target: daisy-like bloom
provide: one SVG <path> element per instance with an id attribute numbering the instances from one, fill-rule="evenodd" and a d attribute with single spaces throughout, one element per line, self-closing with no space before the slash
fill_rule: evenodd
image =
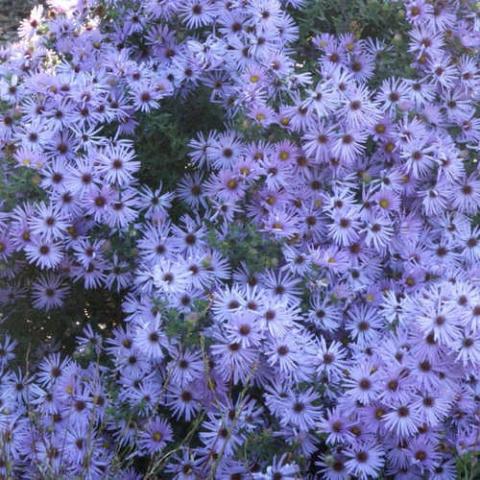
<path id="1" fill-rule="evenodd" d="M 77 345 L 82 349 L 89 349 L 96 353 L 94 354 L 100 355 L 103 349 L 103 339 L 100 333 L 94 331 L 91 325 L 88 324 L 83 328 L 81 336 L 77 337 Z"/>
<path id="2" fill-rule="evenodd" d="M 253 375 L 255 367 L 254 365 L 257 358 L 257 352 L 251 347 L 244 347 L 240 342 L 233 342 L 227 343 L 225 339 L 218 339 L 224 342 L 212 345 L 211 350 L 212 354 L 223 367 L 220 372 L 225 381 L 231 380 L 235 384 L 246 381 L 249 377 Z"/>
<path id="3" fill-rule="evenodd" d="M 266 471 L 266 475 L 271 478 L 280 478 L 288 480 L 294 480 L 297 475 L 298 477 L 299 469 L 298 464 L 292 463 L 288 463 L 287 460 L 286 455 L 282 455 L 280 458 L 274 457 L 272 463 L 272 465 L 267 467 Z"/>
<path id="4" fill-rule="evenodd" d="M 196 415 L 200 407 L 200 405 L 197 398 L 196 399 L 197 394 L 195 390 L 188 386 L 183 387 L 174 387 L 170 388 L 167 394 L 167 405 L 177 418 L 184 418 L 188 422 Z"/>
<path id="5" fill-rule="evenodd" d="M 390 78 L 383 81 L 379 92 L 376 96 L 376 100 L 380 103 L 382 110 L 393 113 L 396 108 L 400 106 L 409 99 L 408 94 L 407 86 L 398 79 Z"/>
<path id="6" fill-rule="evenodd" d="M 286 186 L 291 171 L 291 167 L 288 163 L 280 161 L 272 157 L 262 161 L 262 166 L 266 175 L 265 182 L 267 189 L 278 189 Z"/>
<path id="7" fill-rule="evenodd" d="M 104 179 L 108 182 L 115 185 L 124 186 L 130 183 L 133 179 L 133 174 L 137 172 L 140 167 L 140 162 L 135 160 L 135 152 L 131 147 L 121 144 L 107 146 L 100 154 L 98 158 L 98 169 L 99 173 L 103 174 Z"/>
<path id="8" fill-rule="evenodd" d="M 70 360 L 67 358 L 63 358 L 60 354 L 52 354 L 48 356 L 41 361 L 38 366 L 37 378 L 41 385 L 47 386 L 55 384 L 60 377 L 66 373 L 66 370 L 70 363 Z"/>
<path id="9" fill-rule="evenodd" d="M 309 366 L 301 366 L 305 353 L 297 344 L 297 342 L 287 337 L 273 339 L 270 346 L 266 346 L 266 354 L 268 359 L 268 363 L 273 367 L 279 369 L 286 378 L 292 378 L 299 382 L 302 378 L 308 380 L 311 372 Z"/>
<path id="10" fill-rule="evenodd" d="M 379 218 L 371 218 L 367 227 L 362 230 L 366 233 L 365 242 L 367 246 L 375 248 L 378 252 L 384 252 L 394 234 L 394 228 L 389 220 L 378 217 Z"/>
<path id="11" fill-rule="evenodd" d="M 425 306 L 419 314 L 417 318 L 418 325 L 426 335 L 433 331 L 434 338 L 442 344 L 450 344 L 455 341 L 460 337 L 461 333 L 458 316 L 458 311 L 455 305 L 445 305 L 440 307 L 430 306 Z"/>
<path id="12" fill-rule="evenodd" d="M 94 260 L 104 261 L 104 255 L 105 241 L 96 241 L 92 242 L 85 238 L 82 238 L 75 241 L 72 245 L 73 254 L 75 258 L 75 260 L 83 266 L 86 267 Z"/>
<path id="13" fill-rule="evenodd" d="M 383 419 L 385 426 L 388 430 L 396 433 L 401 438 L 406 438 L 411 437 L 418 431 L 419 421 L 417 411 L 413 409 L 413 406 L 408 404 L 400 404 L 384 415 Z"/>
<path id="14" fill-rule="evenodd" d="M 245 195 L 246 186 L 243 178 L 234 171 L 231 171 L 222 169 L 206 186 L 206 193 L 217 195 L 222 200 L 226 202 L 236 202 Z"/>
<path id="15" fill-rule="evenodd" d="M 446 418 L 451 410 L 452 404 L 452 398 L 451 394 L 443 398 L 439 393 L 435 392 L 426 392 L 421 395 L 418 395 L 412 406 L 419 421 L 434 427 L 440 424 L 441 421 Z"/>
<path id="16" fill-rule="evenodd" d="M 413 174 L 415 178 L 422 178 L 432 169 L 434 164 L 433 147 L 427 143 L 427 139 L 423 140 L 417 139 L 409 142 L 402 147 L 401 155 L 405 162 L 406 171 Z"/>
<path id="17" fill-rule="evenodd" d="M 210 24 L 213 20 L 215 16 L 215 13 L 212 5 L 200 0 L 183 0 L 180 4 L 179 12 L 182 19 L 188 28 L 198 28 Z"/>
<path id="18" fill-rule="evenodd" d="M 63 254 L 60 242 L 57 242 L 44 240 L 40 238 L 34 237 L 30 243 L 24 247 L 25 253 L 28 260 L 42 269 L 52 269 L 58 265 L 63 258 Z"/>
<path id="19" fill-rule="evenodd" d="M 435 464 L 438 464 L 440 457 L 439 453 L 435 449 L 435 445 L 425 440 L 416 439 L 410 444 L 409 449 L 413 458 L 413 463 L 419 467 L 422 471 L 431 472 Z"/>
<path id="20" fill-rule="evenodd" d="M 460 360 L 465 366 L 470 365 L 476 365 L 480 364 L 480 332 L 471 332 L 463 335 L 456 340 L 453 345 L 455 349 L 458 353 L 457 356 L 457 360 Z"/>
<path id="21" fill-rule="evenodd" d="M 83 194 L 90 191 L 95 185 L 99 185 L 100 181 L 95 158 L 91 155 L 86 157 L 79 157 L 75 159 L 75 165 L 68 165 L 68 175 L 65 184 L 66 190 L 76 193 Z"/>
<path id="22" fill-rule="evenodd" d="M 210 132 L 206 138 L 202 132 L 198 132 L 196 137 L 189 141 L 188 145 L 190 149 L 189 156 L 194 164 L 198 167 L 201 168 L 208 165 L 210 160 L 209 156 L 209 152 L 211 152 L 211 148 L 215 148 L 214 145 L 217 145 L 218 134 L 215 132 Z M 214 152 L 213 156 L 215 159 L 216 155 Z"/>
<path id="23" fill-rule="evenodd" d="M 347 369 L 346 352 L 338 341 L 332 341 L 328 348 L 325 338 L 321 336 L 319 344 L 319 350 L 316 356 L 316 368 L 319 375 L 325 375 L 329 381 L 337 382 L 343 378 L 343 372 Z"/>
<path id="24" fill-rule="evenodd" d="M 201 468 L 201 461 L 195 457 L 195 452 L 187 448 L 181 448 L 181 454 L 175 454 L 172 461 L 167 464 L 165 471 L 175 476 L 180 480 L 194 480 L 200 474 Z"/>
<path id="25" fill-rule="evenodd" d="M 56 240 L 62 237 L 68 226 L 68 224 L 65 217 L 58 206 L 54 205 L 47 205 L 43 202 L 37 205 L 36 211 L 33 217 L 30 221 L 29 224 L 32 234 L 40 236 L 48 241 L 52 240 Z"/>
<path id="26" fill-rule="evenodd" d="M 344 384 L 353 400 L 357 400 L 365 404 L 367 404 L 373 400 L 378 396 L 380 386 L 379 383 L 379 374 L 371 363 L 363 363 L 350 370 L 348 378 L 345 379 Z"/>
<path id="27" fill-rule="evenodd" d="M 162 328 L 160 317 L 158 314 L 153 321 L 147 322 L 143 322 L 136 330 L 134 337 L 134 344 L 137 349 L 142 352 L 148 357 L 154 359 L 161 360 L 164 356 L 163 348 L 166 348 L 166 338 Z"/>
<path id="28" fill-rule="evenodd" d="M 148 112 L 155 109 L 159 109 L 159 101 L 163 95 L 160 92 L 153 88 L 153 87 L 149 82 L 145 81 L 139 83 L 130 85 L 130 97 L 133 103 L 135 108 L 143 112 Z"/>
<path id="29" fill-rule="evenodd" d="M 42 309 L 48 311 L 62 306 L 65 298 L 69 290 L 68 286 L 64 284 L 62 277 L 58 275 L 46 274 L 32 284 L 32 290 L 33 304 L 35 308 Z"/>
<path id="30" fill-rule="evenodd" d="M 377 311 L 367 306 L 359 306 L 355 305 L 348 313 L 349 321 L 346 327 L 350 332 L 352 336 L 357 342 L 358 346 L 365 346 L 374 342 L 378 337 L 378 332 L 382 324 L 381 322 L 381 318 Z"/>
<path id="31" fill-rule="evenodd" d="M 361 83 L 367 80 L 373 76 L 375 65 L 375 57 L 365 52 L 360 52 L 357 54 L 351 56 L 351 61 L 349 65 L 350 71 L 354 79 Z"/>
<path id="32" fill-rule="evenodd" d="M 332 218 L 333 223 L 329 225 L 328 229 L 329 231 L 329 235 L 335 243 L 341 246 L 345 246 L 354 242 L 359 238 L 360 223 L 355 209 L 347 209 L 345 208 L 333 213 Z"/>
<path id="33" fill-rule="evenodd" d="M 161 258 L 165 259 L 169 257 L 172 252 L 174 252 L 173 241 L 170 236 L 170 226 L 169 222 L 165 222 L 162 226 L 158 226 L 148 223 L 145 224 L 142 230 L 143 238 L 137 241 L 137 246 L 140 251 L 142 258 L 144 258 L 146 262 L 153 263 L 157 263 Z"/>
<path id="34" fill-rule="evenodd" d="M 365 480 L 368 478 L 377 476 L 384 463 L 384 452 L 382 448 L 373 443 L 356 443 L 351 449 L 346 451 L 347 460 L 346 465 L 349 470 L 361 480 Z"/>
<path id="35" fill-rule="evenodd" d="M 135 192 L 129 189 L 117 194 L 116 198 L 110 203 L 105 216 L 105 223 L 112 228 L 124 229 L 129 226 L 138 215 L 137 209 L 140 204 Z"/>
<path id="36" fill-rule="evenodd" d="M 191 208 L 198 208 L 201 204 L 204 208 L 207 204 L 203 184 L 204 180 L 202 175 L 198 172 L 196 172 L 190 175 L 185 175 L 180 182 L 177 188 L 177 193 L 179 198 L 187 203 Z"/>
<path id="37" fill-rule="evenodd" d="M 298 304 L 300 293 L 301 295 L 301 289 L 299 285 L 299 280 L 287 272 L 279 273 L 276 275 L 272 270 L 268 270 L 259 278 L 262 284 L 266 294 L 274 299 L 277 299 L 281 302 L 285 302 L 289 305 L 294 305 Z"/>
<path id="38" fill-rule="evenodd" d="M 325 269 L 335 274 L 343 273 L 347 271 L 349 266 L 349 260 L 348 255 L 344 250 L 337 246 L 333 246 L 323 250 L 315 250 L 310 253 L 312 262 L 315 265 Z M 337 325 L 337 320 L 335 317 L 332 322 L 328 322 L 327 327 L 330 323 L 330 328 L 335 329 Z"/>
<path id="39" fill-rule="evenodd" d="M 304 142 L 302 147 L 306 155 L 313 158 L 318 162 L 328 162 L 331 155 L 331 151 L 335 137 L 335 127 L 325 122 L 317 122 L 312 130 L 307 131 L 303 138 Z"/>
<path id="40" fill-rule="evenodd" d="M 349 90 L 346 94 L 345 102 L 341 113 L 344 117 L 347 125 L 356 129 L 366 128 L 376 123 L 381 117 L 377 104 L 370 100 L 370 93 L 365 85 L 364 86 Z"/>
<path id="41" fill-rule="evenodd" d="M 287 305 L 286 302 L 282 302 L 266 297 L 261 309 L 259 312 L 259 324 L 262 332 L 267 330 L 273 337 L 284 337 L 288 331 L 294 325 L 294 320 L 298 315 L 298 310 Z"/>
<path id="42" fill-rule="evenodd" d="M 334 445 L 340 443 L 344 443 L 352 441 L 354 437 L 350 430 L 353 425 L 351 421 L 347 418 L 343 417 L 342 412 L 337 408 L 327 411 L 327 416 L 322 419 L 319 424 L 319 431 L 328 435 L 326 441 L 330 445 Z"/>
<path id="43" fill-rule="evenodd" d="M 458 76 L 458 71 L 457 67 L 451 64 L 449 56 L 443 55 L 439 55 L 432 58 L 428 64 L 428 68 L 432 78 L 433 83 L 439 87 L 443 89 L 452 89 L 454 86 Z"/>
<path id="44" fill-rule="evenodd" d="M 400 200 L 398 196 L 391 190 L 386 189 L 382 189 L 375 194 L 372 199 L 376 202 L 379 212 L 383 212 L 383 213 L 387 214 L 398 209 L 400 205 Z"/>
<path id="45" fill-rule="evenodd" d="M 72 276 L 74 280 L 78 281 L 83 280 L 84 287 L 87 289 L 97 288 L 105 282 L 106 276 L 105 272 L 106 268 L 106 263 L 100 259 L 90 261 L 87 265 L 83 266 L 76 266 L 72 268 Z"/>
<path id="46" fill-rule="evenodd" d="M 316 86 L 314 90 L 307 90 L 307 102 L 311 104 L 316 112 L 319 118 L 325 117 L 329 115 L 335 108 L 335 102 L 337 99 L 332 87 L 328 82 L 319 82 Z"/>
<path id="47" fill-rule="evenodd" d="M 236 133 L 232 131 L 228 131 L 219 135 L 213 140 L 211 142 L 206 151 L 207 157 L 214 167 L 225 169 L 231 168 L 238 160 L 243 153 L 245 148 L 242 142 L 238 137 Z"/>
<path id="48" fill-rule="evenodd" d="M 378 398 L 385 404 L 391 404 L 397 402 L 405 402 L 410 399 L 414 386 L 412 377 L 409 373 L 409 370 L 404 367 L 389 362 L 381 372 L 381 379 L 380 381 L 382 388 Z"/>
<path id="49" fill-rule="evenodd" d="M 350 469 L 346 465 L 346 457 L 341 454 L 331 454 L 330 453 L 322 455 L 321 460 L 315 462 L 315 466 L 319 467 L 319 470 L 326 480 L 347 480 L 350 475 Z"/>
<path id="50" fill-rule="evenodd" d="M 247 347 L 251 345 L 258 346 L 262 338 L 258 323 L 258 314 L 248 311 L 240 311 L 231 315 L 228 321 L 225 325 L 226 332 L 229 339 L 234 342 L 238 342 Z"/>
<path id="51" fill-rule="evenodd" d="M 85 196 L 83 204 L 88 214 L 93 215 L 94 220 L 99 223 L 102 223 L 108 213 L 111 204 L 115 197 L 115 191 L 108 185 L 104 185 L 100 188 L 95 186 Z"/>
<path id="52" fill-rule="evenodd" d="M 129 269 L 129 263 L 125 261 L 121 261 L 115 252 L 113 257 L 109 273 L 107 275 L 104 281 L 107 288 L 113 289 L 119 292 L 129 286 L 132 279 L 132 275 Z"/>
<path id="53" fill-rule="evenodd" d="M 289 210 L 278 210 L 274 213 L 273 213 L 266 218 L 263 230 L 269 233 L 274 235 L 277 239 L 288 239 L 293 237 L 297 229 L 298 228 L 296 224 L 297 220 L 295 216 L 293 211 Z"/>
<path id="54" fill-rule="evenodd" d="M 15 358 L 15 349 L 18 343 L 8 335 L 3 335 L 0 341 L 0 366 L 2 369 L 7 366 L 8 363 Z"/>
<path id="55" fill-rule="evenodd" d="M 450 192 L 450 200 L 453 207 L 463 213 L 468 214 L 474 214 L 478 209 L 480 205 L 480 181 L 474 173 L 472 175 L 453 185 L 453 187 Z"/>
<path id="56" fill-rule="evenodd" d="M 0 234 L 0 259 L 5 262 L 12 253 L 14 249 L 11 241 L 7 233 L 6 228 L 5 226 L 2 226 L 5 231 L 1 233 Z"/>
<path id="57" fill-rule="evenodd" d="M 189 282 L 191 273 L 187 270 L 186 265 L 178 262 L 177 263 L 170 260 L 163 259 L 154 267 L 153 274 L 153 280 L 156 287 L 162 292 L 169 294 L 174 294 L 185 289 Z"/>
<path id="58" fill-rule="evenodd" d="M 171 441 L 173 437 L 172 428 L 166 420 L 160 417 L 152 417 L 139 433 L 138 445 L 148 454 L 153 454 L 163 450 L 167 443 Z"/>
<path id="59" fill-rule="evenodd" d="M 204 250 L 206 243 L 205 244 L 206 231 L 205 227 L 201 226 L 188 216 L 182 218 L 183 229 L 177 226 L 172 226 L 173 245 L 176 250 L 183 253 L 184 252 L 189 255 L 194 255 L 196 252 Z"/>
<path id="60" fill-rule="evenodd" d="M 232 456 L 234 452 L 244 441 L 245 433 L 241 433 L 240 425 L 229 422 L 223 414 L 210 413 L 207 420 L 202 423 L 203 431 L 199 434 L 200 439 L 210 453 L 218 454 L 222 451 L 227 457 Z"/>
<path id="61" fill-rule="evenodd" d="M 343 163 L 349 164 L 354 162 L 354 160 L 360 156 L 364 150 L 367 135 L 357 130 L 349 129 L 340 133 L 332 147 L 332 153 Z"/>
<path id="62" fill-rule="evenodd" d="M 450 480 L 456 478 L 457 472 L 456 464 L 453 459 L 444 459 L 439 461 L 435 464 L 431 470 L 430 478 L 433 480 Z"/>

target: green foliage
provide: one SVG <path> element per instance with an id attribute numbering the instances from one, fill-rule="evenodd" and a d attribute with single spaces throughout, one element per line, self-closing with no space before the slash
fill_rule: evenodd
<path id="1" fill-rule="evenodd" d="M 166 190 L 173 190 L 177 185 L 178 181 L 185 172 L 191 169 L 188 159 L 188 142 L 199 131 L 206 132 L 210 130 L 223 128 L 223 113 L 220 107 L 210 101 L 207 89 L 198 89 L 195 94 L 183 99 L 177 97 L 166 99 L 158 110 L 138 116 L 139 124 L 135 133 L 135 147 L 142 166 L 138 179 L 152 188 L 157 188 L 161 180 Z"/>
<path id="2" fill-rule="evenodd" d="M 38 201 L 45 198 L 45 192 L 37 186 L 41 180 L 35 170 L 23 167 L 18 167 L 14 161 L 8 157 L 0 159 L 0 198 L 3 203 L 3 208 L 8 211 L 14 208 L 25 201 Z"/>
<path id="3" fill-rule="evenodd" d="M 405 32 L 408 27 L 404 17 L 404 6 L 402 1 L 373 0 L 308 0 L 306 6 L 296 15 L 300 28 L 300 40 L 304 41 L 313 35 L 324 32 L 339 34 L 351 32 L 361 38 L 372 37 L 386 40 L 397 33 Z"/>
<path id="4" fill-rule="evenodd" d="M 457 463 L 457 468 L 458 480 L 476 480 L 480 479 L 480 453 L 469 453 L 458 458 Z"/>
<path id="5" fill-rule="evenodd" d="M 271 429 L 263 429 L 250 433 L 247 437 L 243 446 L 243 456 L 248 462 L 255 458 L 258 463 L 267 462 L 271 462 L 274 456 L 278 454 L 278 452 L 287 452 L 293 450 L 280 438 L 273 436 Z"/>
<path id="6" fill-rule="evenodd" d="M 121 309 L 121 298 L 118 294 L 104 290 L 85 290 L 82 284 L 73 284 L 64 305 L 60 311 L 56 310 L 49 313 L 37 310 L 32 306 L 29 298 L 16 300 L 13 313 L 8 308 L 3 311 L 4 319 L 2 329 L 11 333 L 20 345 L 17 350 L 19 360 L 22 361 L 28 349 L 41 355 L 42 348 L 54 341 L 65 353 L 73 350 L 75 336 L 79 335 L 84 326 L 90 323 L 97 329 L 106 329 L 110 331 L 115 326 L 121 324 L 123 317 Z"/>
<path id="7" fill-rule="evenodd" d="M 228 257 L 233 268 L 237 267 L 243 262 L 248 268 L 253 273 L 277 266 L 281 256 L 281 243 L 273 241 L 265 236 L 253 225 L 245 225 L 231 224 L 227 236 L 220 240 L 216 237 L 216 232 L 212 230 L 209 233 L 208 239 L 211 246 L 218 249 Z"/>
<path id="8" fill-rule="evenodd" d="M 409 77 L 414 73 L 409 64 L 411 60 L 406 52 L 407 34 L 409 27 L 404 14 L 404 2 L 392 0 L 308 0 L 306 7 L 299 11 L 291 12 L 300 26 L 300 37 L 298 49 L 301 53 L 299 61 L 304 64 L 306 71 L 311 71 L 318 54 L 315 50 L 311 42 L 314 36 L 323 33 L 341 34 L 352 33 L 358 38 L 366 38 L 370 37 L 383 40 L 390 49 L 379 56 L 377 63 L 378 68 L 375 80 L 377 84 L 383 79 L 393 75 Z"/>

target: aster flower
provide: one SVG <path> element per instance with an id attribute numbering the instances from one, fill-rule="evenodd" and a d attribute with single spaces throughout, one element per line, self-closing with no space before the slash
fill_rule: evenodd
<path id="1" fill-rule="evenodd" d="M 281 478 L 284 478 L 288 480 L 293 480 L 298 473 L 299 467 L 294 463 L 286 463 L 286 458 L 283 454 L 280 458 L 274 457 L 273 461 L 271 466 L 267 467 L 267 474 L 272 478 L 281 475 Z"/>
<path id="2" fill-rule="evenodd" d="M 419 326 L 426 334 L 433 332 L 434 338 L 441 343 L 446 344 L 453 342 L 459 337 L 460 333 L 458 322 L 457 311 L 455 306 L 448 306 L 444 306 L 439 308 L 425 306 L 417 318 Z"/>
<path id="3" fill-rule="evenodd" d="M 330 454 L 326 454 L 321 457 L 321 459 L 314 464 L 319 467 L 319 471 L 324 475 L 326 479 L 331 480 L 346 480 L 349 476 L 349 470 L 346 466 L 346 458 L 339 454 L 332 455 Z"/>
<path id="4" fill-rule="evenodd" d="M 196 28 L 207 25 L 213 21 L 214 13 L 211 5 L 208 4 L 199 0 L 184 0 L 180 6 L 179 12 L 183 20 L 188 28 Z"/>
<path id="5" fill-rule="evenodd" d="M 191 207 L 197 208 L 200 205 L 204 207 L 206 206 L 206 200 L 203 187 L 203 180 L 202 175 L 197 172 L 193 174 L 184 176 L 180 182 L 177 191 L 179 198 L 187 203 Z"/>
<path id="6" fill-rule="evenodd" d="M 153 280 L 157 288 L 166 293 L 175 293 L 183 290 L 186 286 L 188 284 L 190 272 L 184 267 L 186 266 L 179 263 L 175 263 L 170 260 L 162 260 L 154 267 Z"/>
<path id="7" fill-rule="evenodd" d="M 117 228 L 122 229 L 127 227 L 137 217 L 138 213 L 136 209 L 138 208 L 138 199 L 135 192 L 127 190 L 117 196 L 110 204 L 105 217 L 106 224 L 112 228 Z"/>
<path id="8" fill-rule="evenodd" d="M 48 310 L 61 307 L 68 292 L 69 288 L 64 283 L 62 278 L 57 275 L 47 274 L 33 283 L 32 286 L 33 305 L 35 308 Z"/>
<path id="9" fill-rule="evenodd" d="M 167 405 L 177 418 L 183 418 L 188 422 L 196 415 L 200 407 L 200 404 L 196 398 L 197 394 L 195 390 L 188 386 L 183 387 L 172 387 L 167 394 Z"/>
<path id="10" fill-rule="evenodd" d="M 95 19 L 77 2 L 52 0 L 44 13 L 39 9 L 22 25 L 20 42 L 0 49 L 1 85 L 0 139 L 4 152 L 0 209 L 0 301 L 6 329 L 15 322 L 26 297 L 54 322 L 62 302 L 69 303 L 67 281 L 76 281 L 74 302 L 86 296 L 86 316 L 111 311 L 118 298 L 119 310 L 108 322 L 96 317 L 102 336 L 88 323 L 68 356 L 53 341 L 28 358 L 29 376 L 12 369 L 13 347 L 9 338 L 0 343 L 0 436 L 5 445 L 0 455 L 0 475 L 36 478 L 41 470 L 55 477 L 139 479 L 145 472 L 184 478 L 306 478 L 310 473 L 328 479 L 394 477 L 400 479 L 455 478 L 454 457 L 478 450 L 477 412 L 480 315 L 477 215 L 479 203 L 475 156 L 480 138 L 480 124 L 475 115 L 479 81 L 476 62 L 479 21 L 469 3 L 408 0 L 393 50 L 378 38 L 356 38 L 355 34 L 312 34 L 311 48 L 300 52 L 303 39 L 290 10 L 303 0 L 189 1 L 106 2 L 106 12 L 94 7 Z M 167 172 L 173 194 L 156 189 L 159 179 L 147 179 L 150 159 L 133 148 L 135 128 L 158 124 L 175 150 L 192 129 L 204 129 L 189 142 L 189 159 L 180 152 L 174 172 Z M 199 93 L 214 105 L 200 126 L 188 107 Z M 266 442 L 281 447 L 269 465 L 252 451 Z M 189 445 L 163 455 L 167 440 L 177 442 L 186 431 Z M 174 430 L 156 412 L 167 411 L 178 420 Z M 283 452 L 286 448 L 307 459 L 298 465 Z M 127 325 L 110 330 L 121 310 Z M 93 308 L 107 287 L 103 309 Z M 37 325 L 42 312 L 27 317 Z M 13 208 L 23 198 L 29 199 L 25 206 Z M 43 225 L 50 215 L 56 225 Z M 413 62 L 404 66 L 405 53 Z"/>
<path id="11" fill-rule="evenodd" d="M 357 400 L 365 404 L 373 400 L 377 397 L 379 388 L 378 379 L 379 375 L 371 364 L 367 363 L 359 365 L 350 371 L 349 377 L 345 381 L 345 385 L 349 390 L 349 395 L 355 400 Z"/>
<path id="12" fill-rule="evenodd" d="M 353 473 L 361 479 L 366 479 L 370 476 L 376 476 L 384 463 L 382 448 L 374 444 L 356 444 L 352 450 L 346 452 L 347 458 L 346 465 L 351 471 Z"/>
<path id="13" fill-rule="evenodd" d="M 105 181 L 122 186 L 129 184 L 133 179 L 133 174 L 140 168 L 140 162 L 134 161 L 135 155 L 132 149 L 122 145 L 118 145 L 114 146 L 109 146 L 104 149 L 99 156 L 98 161 L 98 169 L 99 173 L 103 174 Z"/>
<path id="14" fill-rule="evenodd" d="M 0 346 L 0 366 L 3 368 L 12 360 L 15 358 L 15 349 L 18 343 L 8 335 L 3 335 L 1 339 Z"/>
<path id="15" fill-rule="evenodd" d="M 241 343 L 235 342 L 226 343 L 226 339 L 218 339 L 223 341 L 224 343 L 213 344 L 211 348 L 212 355 L 218 359 L 219 363 L 223 365 L 223 368 L 221 372 L 222 376 L 225 380 L 232 380 L 234 384 L 245 382 L 247 378 L 253 374 L 255 361 L 257 355 L 255 351 L 252 347 L 244 347 Z"/>
<path id="16" fill-rule="evenodd" d="M 146 452 L 151 454 L 163 450 L 167 443 L 171 441 L 172 437 L 172 431 L 171 427 L 167 422 L 167 421 L 160 417 L 153 417 L 140 432 L 139 437 L 139 446 Z"/>
<path id="17" fill-rule="evenodd" d="M 359 128 L 370 126 L 380 119 L 380 113 L 376 104 L 369 99 L 369 92 L 366 86 L 362 86 L 348 91 L 346 95 L 344 106 L 341 112 L 345 119 L 346 124 L 350 127 L 361 129 Z"/>
<path id="18" fill-rule="evenodd" d="M 166 339 L 161 327 L 160 316 L 157 316 L 153 322 L 145 322 L 137 327 L 134 339 L 134 344 L 138 350 L 143 352 L 148 357 L 154 359 L 162 359 L 164 355 L 162 348 L 165 348 L 166 344 Z"/>
<path id="19" fill-rule="evenodd" d="M 340 133 L 340 134 L 337 138 L 332 148 L 332 152 L 342 163 L 351 163 L 363 152 L 366 139 L 366 135 L 358 131 L 350 129 Z"/>
<path id="20" fill-rule="evenodd" d="M 41 238 L 33 238 L 31 243 L 25 246 L 25 253 L 29 261 L 37 265 L 42 269 L 46 268 L 51 269 L 59 264 L 63 256 L 60 242 L 55 242 L 39 239 Z"/>
<path id="21" fill-rule="evenodd" d="M 334 212 L 332 216 L 333 223 L 329 227 L 329 234 L 334 241 L 340 246 L 344 246 L 354 242 L 358 239 L 359 222 L 355 214 L 356 213 L 354 209 L 346 210 L 348 209 L 343 209 L 340 211 Z"/>
<path id="22" fill-rule="evenodd" d="M 350 442 L 353 438 L 350 429 L 352 425 L 348 419 L 343 417 L 338 408 L 327 412 L 327 416 L 322 419 L 319 424 L 319 429 L 322 433 L 326 433 L 328 435 L 326 440 L 328 444 L 334 444 L 342 442 Z"/>
<path id="23" fill-rule="evenodd" d="M 450 197 L 453 207 L 466 214 L 472 214 L 477 211 L 480 205 L 480 182 L 473 173 L 470 177 L 464 179 L 460 182 L 453 184 Z"/>
<path id="24" fill-rule="evenodd" d="M 309 389 L 305 391 L 293 396 L 284 402 L 284 406 L 283 415 L 280 422 L 283 424 L 290 424 L 299 428 L 303 431 L 306 431 L 319 421 L 320 417 L 320 408 L 312 403 L 319 399 L 312 389 Z"/>
<path id="25" fill-rule="evenodd" d="M 143 112 L 148 112 L 159 107 L 159 101 L 162 96 L 159 92 L 152 87 L 152 85 L 145 81 L 141 83 L 130 85 L 131 91 L 130 96 L 135 108 Z M 120 172 L 113 173 L 110 174 L 114 176 Z M 112 165 L 113 169 L 115 167 Z"/>
<path id="26" fill-rule="evenodd" d="M 319 362 L 316 366 L 317 370 L 320 375 L 326 375 L 329 381 L 338 381 L 343 378 L 343 373 L 347 366 L 345 350 L 341 347 L 340 343 L 333 341 L 328 347 L 324 337 L 321 337 L 319 345 L 319 350 L 316 356 L 316 363 Z"/>
<path id="27" fill-rule="evenodd" d="M 388 430 L 396 432 L 401 438 L 413 436 L 418 430 L 418 416 L 409 404 L 401 404 L 385 415 L 384 418 L 385 425 Z"/>

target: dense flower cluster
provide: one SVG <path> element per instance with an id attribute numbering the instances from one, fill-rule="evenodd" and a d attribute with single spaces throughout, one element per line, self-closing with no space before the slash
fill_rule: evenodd
<path id="1" fill-rule="evenodd" d="M 392 48 L 377 39 L 361 39 L 353 34 L 319 34 L 311 37 L 312 55 L 300 56 L 297 46 L 304 41 L 292 16 L 307 0 L 77 0 L 50 0 L 48 11 L 38 6 L 20 28 L 20 41 L 0 50 L 0 127 L 2 190 L 0 219 L 1 303 L 6 312 L 22 297 L 47 314 L 63 307 L 73 284 L 122 293 L 125 323 L 104 335 L 93 325 L 85 328 L 73 356 L 51 351 L 32 366 L 15 357 L 16 340 L 5 334 L 0 345 L 0 478 L 133 479 L 145 478 L 222 479 L 376 478 L 384 473 L 398 479 L 454 479 L 456 457 L 480 449 L 480 199 L 480 180 L 476 157 L 480 140 L 480 121 L 478 117 L 480 24 L 474 2 L 412 0 L 400 2 L 409 28 L 410 76 L 381 78 L 377 73 L 380 58 Z M 147 186 L 137 179 L 143 167 L 133 144 L 140 117 L 162 109 L 165 100 L 190 101 L 203 88 L 224 113 L 224 130 L 202 131 L 191 140 L 186 172 L 172 192 L 163 189 L 160 177 Z"/>

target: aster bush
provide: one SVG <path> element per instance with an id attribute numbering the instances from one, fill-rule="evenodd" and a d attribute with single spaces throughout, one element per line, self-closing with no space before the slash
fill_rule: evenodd
<path id="1" fill-rule="evenodd" d="M 480 138 L 480 7 L 471 0 L 50 0 L 21 22 L 18 41 L 0 48 L 0 479 L 106 479 L 251 480 L 384 478 L 449 480 L 480 478 L 480 178 L 477 161 Z"/>

